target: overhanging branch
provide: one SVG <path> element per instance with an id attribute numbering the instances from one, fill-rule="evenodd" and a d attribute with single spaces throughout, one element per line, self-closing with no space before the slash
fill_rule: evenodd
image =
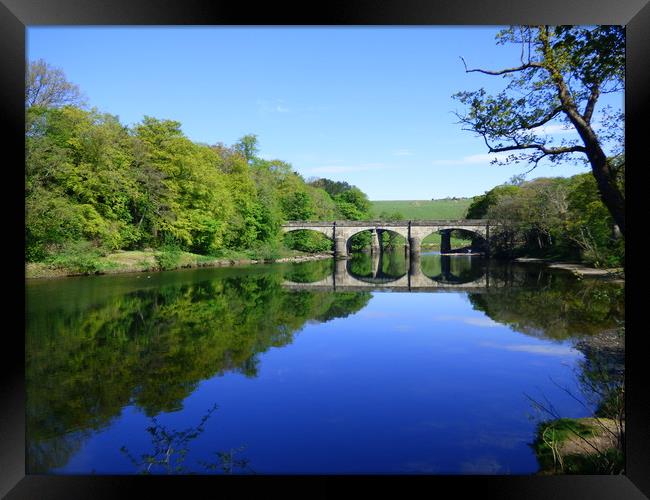
<path id="1" fill-rule="evenodd" d="M 508 68 L 500 70 L 495 71 L 479 69 L 468 69 L 465 61 L 463 57 L 460 57 L 463 62 L 465 69 L 466 73 L 473 72 L 477 72 L 489 75 L 501 75 L 521 71 L 526 69 L 535 68 L 541 68 L 544 67 L 540 64 L 532 61 L 524 64 L 518 67 L 512 68 Z"/>

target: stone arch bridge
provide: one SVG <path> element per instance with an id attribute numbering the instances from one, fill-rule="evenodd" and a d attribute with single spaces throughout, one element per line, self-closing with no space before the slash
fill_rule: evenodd
<path id="1" fill-rule="evenodd" d="M 443 256 L 442 259 L 447 259 L 447 267 L 442 261 L 442 280 L 427 276 L 422 272 L 418 258 L 410 259 L 407 272 L 401 276 L 392 277 L 388 280 L 383 281 L 365 280 L 361 277 L 354 276 L 348 268 L 346 259 L 336 259 L 333 272 L 319 281 L 304 283 L 295 282 L 288 280 L 283 282 L 283 287 L 294 290 L 325 290 L 348 291 L 387 290 L 398 292 L 418 292 L 445 291 L 456 292 L 460 290 L 483 293 L 489 289 L 490 279 L 486 268 L 480 269 L 480 275 L 475 274 L 470 280 L 457 283 L 446 279 L 449 273 L 449 259 L 471 259 L 471 256 Z M 381 254 L 378 252 L 372 255 L 372 270 L 373 278 L 377 276 L 381 267 Z"/>
<path id="2" fill-rule="evenodd" d="M 334 242 L 335 254 L 337 258 L 344 258 L 348 256 L 348 242 L 351 237 L 360 232 L 368 230 L 372 231 L 372 251 L 380 248 L 380 236 L 382 231 L 391 231 L 401 235 L 407 240 L 410 254 L 415 255 L 419 254 L 422 240 L 429 235 L 436 232 L 441 232 L 441 253 L 449 253 L 451 249 L 451 230 L 462 230 L 470 232 L 476 235 L 472 242 L 472 248 L 486 252 L 488 248 L 486 243 L 490 235 L 490 226 L 494 227 L 495 223 L 482 219 L 468 219 L 446 220 L 371 221 L 288 221 L 281 227 L 284 233 L 299 230 L 312 230 L 324 234 Z"/>

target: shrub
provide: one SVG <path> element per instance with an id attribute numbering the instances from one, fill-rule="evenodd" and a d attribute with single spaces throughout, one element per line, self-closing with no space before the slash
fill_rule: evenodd
<path id="1" fill-rule="evenodd" d="M 48 257 L 45 261 L 53 267 L 66 270 L 75 274 L 97 274 L 102 272 L 110 266 L 100 260 L 103 254 L 102 250 L 98 248 L 88 241 L 79 241 L 65 244 L 60 251 Z"/>

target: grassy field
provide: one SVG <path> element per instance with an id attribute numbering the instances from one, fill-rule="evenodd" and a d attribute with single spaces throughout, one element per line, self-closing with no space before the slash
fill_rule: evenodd
<path id="1" fill-rule="evenodd" d="M 404 216 L 404 219 L 416 220 L 429 219 L 457 219 L 464 218 L 466 211 L 472 200 L 471 198 L 460 198 L 458 199 L 422 200 L 401 200 L 371 201 L 373 217 L 379 218 L 380 214 L 384 212 L 391 214 L 398 212 Z"/>

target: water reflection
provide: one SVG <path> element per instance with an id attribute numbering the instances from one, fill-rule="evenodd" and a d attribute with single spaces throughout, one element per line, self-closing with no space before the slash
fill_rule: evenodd
<path id="1" fill-rule="evenodd" d="M 183 430 L 171 429 L 159 422 L 155 416 L 151 418 L 151 425 L 146 429 L 151 441 L 151 452 L 143 453 L 137 459 L 131 452 L 128 446 L 124 445 L 119 450 L 126 455 L 138 473 L 147 475 L 160 473 L 165 474 L 185 474 L 194 472 L 197 468 L 186 465 L 186 460 L 190 447 L 190 443 L 196 439 L 204 432 L 206 423 L 217 408 L 216 404 L 204 414 L 198 425 Z M 238 455 L 245 450 L 245 446 L 241 446 L 235 449 L 213 452 L 214 458 L 210 461 L 198 461 L 198 463 L 205 472 L 230 474 L 237 473 L 249 473 L 253 472 L 249 465 L 249 460 Z"/>
<path id="2" fill-rule="evenodd" d="M 400 291 L 433 291 L 437 289 L 460 287 L 464 284 L 466 289 L 486 288 L 489 284 L 487 280 L 488 260 L 479 257 L 459 255 L 424 254 L 409 257 L 403 252 L 356 253 L 349 260 L 337 260 L 330 263 L 329 274 L 326 267 L 321 268 L 321 273 L 312 275 L 309 280 L 304 276 L 294 277 L 290 275 L 284 285 L 289 288 L 300 289 L 326 289 L 347 290 L 380 289 L 384 288 Z"/>
<path id="3" fill-rule="evenodd" d="M 203 434 L 204 422 L 195 413 L 185 414 L 188 397 L 200 391 L 199 384 L 233 373 L 248 384 L 258 383 L 262 369 L 261 354 L 272 350 L 290 352 L 298 332 L 338 319 L 325 337 L 312 336 L 316 354 L 358 337 L 360 347 L 348 343 L 328 359 L 338 367 L 327 376 L 315 377 L 294 404 L 296 409 L 323 401 L 323 413 L 345 401 L 340 414 L 327 414 L 333 430 L 344 436 L 344 426 L 337 427 L 355 407 L 356 394 L 342 400 L 345 391 L 354 389 L 356 379 L 367 396 L 382 402 L 390 383 L 397 383 L 409 373 L 425 382 L 433 365 L 422 357 L 447 347 L 444 331 L 454 331 L 449 349 L 467 352 L 468 346 L 452 342 L 468 342 L 481 332 L 479 366 L 496 356 L 537 356 L 544 351 L 563 357 L 567 347 L 536 342 L 559 342 L 616 328 L 624 319 L 624 289 L 616 284 L 577 280 L 568 273 L 551 272 L 539 266 L 496 263 L 478 257 L 422 255 L 419 261 L 387 252 L 379 256 L 360 255 L 347 261 L 324 260 L 290 265 L 160 273 L 149 278 L 142 276 L 73 279 L 27 285 L 26 379 L 27 387 L 27 453 L 29 474 L 64 470 L 73 457 L 83 455 L 84 442 L 114 426 L 117 421 L 132 422 L 136 413 L 144 424 L 131 424 L 124 436 L 139 442 L 123 441 L 114 443 L 126 472 L 166 472 L 191 469 L 169 450 L 190 452 L 190 442 L 212 454 L 213 460 L 192 460 L 194 472 L 248 472 L 248 458 L 257 470 L 261 455 L 240 447 L 250 442 L 247 435 L 220 446 Z M 395 366 L 397 378 L 383 381 L 380 392 L 373 392 L 373 384 L 364 385 L 355 369 L 376 359 Z M 472 385 L 464 385 L 464 374 L 447 375 L 457 369 L 448 357 L 441 357 L 435 367 L 450 363 L 437 377 L 470 395 Z M 281 399 L 304 390 L 298 381 L 289 392 L 277 379 L 258 394 Z M 398 290 L 402 281 L 404 290 L 459 291 L 458 299 L 452 294 L 372 294 L 378 289 Z M 535 338 L 523 341 L 489 338 L 489 333 L 504 328 Z M 400 397 L 405 416 L 420 407 L 403 398 L 405 388 L 396 386 L 391 398 Z M 380 333 L 393 314 L 395 331 L 409 332 L 393 345 L 394 336 Z M 279 371 L 291 360 L 308 359 L 311 351 L 304 347 L 278 364 Z M 285 431 L 286 445 L 301 447 L 300 429 Z M 368 306 L 373 296 L 384 305 L 362 318 L 352 316 Z M 192 429 L 182 419 L 163 425 L 160 415 L 183 415 L 189 424 L 201 422 Z M 259 398 L 254 408 L 242 409 L 235 419 L 255 419 Z M 238 405 L 236 389 L 209 401 L 232 395 L 227 412 Z M 366 372 L 375 379 L 385 372 L 371 365 Z M 405 365 L 394 360 L 396 350 L 404 353 Z M 298 376 L 293 381 L 309 378 L 308 367 Z M 266 401 L 266 411 L 275 406 L 275 401 Z M 416 387 L 438 387 L 430 381 Z M 437 349 L 429 349 L 431 342 L 441 342 Z M 151 440 L 150 452 L 141 440 Z M 427 370 L 416 371 L 419 361 Z M 319 415 L 314 411 L 309 414 L 318 422 Z"/>
<path id="4" fill-rule="evenodd" d="M 107 291 L 105 299 L 101 299 L 101 281 L 96 281 L 95 302 L 77 307 L 50 294 L 28 297 L 29 312 L 27 321 L 26 354 L 28 469 L 30 473 L 42 472 L 64 465 L 70 455 L 76 451 L 85 431 L 103 428 L 128 405 L 134 405 L 149 417 L 182 409 L 184 399 L 194 391 L 199 381 L 228 372 L 235 372 L 254 378 L 258 371 L 258 355 L 272 348 L 290 344 L 295 333 L 309 321 L 325 322 L 338 317 L 344 317 L 364 307 L 370 298 L 370 293 L 329 294 L 317 292 L 294 293 L 281 287 L 283 274 L 277 269 L 260 275 L 239 275 L 192 282 L 171 283 L 115 295 Z M 62 287 L 75 285 L 70 281 Z"/>

